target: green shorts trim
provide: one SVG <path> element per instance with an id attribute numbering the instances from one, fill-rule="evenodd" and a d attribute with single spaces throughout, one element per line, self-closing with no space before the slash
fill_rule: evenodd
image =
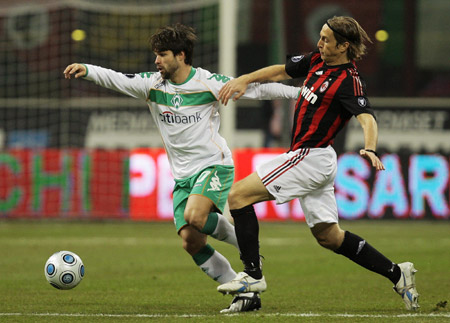
<path id="1" fill-rule="evenodd" d="M 184 213 L 188 198 L 191 194 L 202 195 L 210 199 L 214 204 L 218 212 L 223 213 L 231 186 L 234 180 L 234 166 L 215 165 L 204 169 L 201 171 L 188 178 L 180 180 L 175 180 L 175 186 L 173 192 L 173 198 L 174 220 L 177 232 L 184 226 L 188 224 L 187 223 L 184 218 Z"/>

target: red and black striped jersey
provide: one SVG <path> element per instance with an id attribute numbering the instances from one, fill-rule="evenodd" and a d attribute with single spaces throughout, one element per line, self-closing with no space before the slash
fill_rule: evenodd
<path id="1" fill-rule="evenodd" d="M 285 67 L 287 74 L 293 78 L 306 77 L 296 104 L 292 133 L 291 145 L 290 150 L 295 150 L 305 147 L 325 147 L 333 143 L 333 140 L 337 134 L 348 122 L 353 115 L 357 116 L 362 113 L 374 114 L 366 94 L 365 83 L 361 78 L 355 65 L 351 63 L 334 66 L 327 66 L 322 60 L 317 50 L 306 55 L 295 56 L 288 58 Z"/>

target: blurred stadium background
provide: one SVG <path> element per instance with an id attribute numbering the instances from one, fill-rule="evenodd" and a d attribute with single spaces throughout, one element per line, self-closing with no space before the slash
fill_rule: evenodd
<path id="1" fill-rule="evenodd" d="M 376 175 L 357 153 L 363 145 L 359 125 L 352 122 L 336 141 L 335 148 L 339 155 L 339 173 L 335 183 L 340 215 L 344 219 L 434 219 L 445 221 L 450 218 L 449 193 L 450 115 L 450 44 L 448 40 L 450 0 L 318 0 L 314 1 L 298 0 L 188 0 L 184 1 L 56 0 L 0 0 L 0 218 L 119 218 L 151 221 L 172 220 L 171 193 L 172 181 L 161 142 L 144 103 L 101 88 L 89 82 L 64 80 L 62 70 L 72 62 L 92 63 L 126 73 L 154 71 L 154 56 L 148 48 L 148 38 L 159 26 L 179 22 L 194 26 L 198 32 L 199 42 L 195 50 L 194 65 L 234 76 L 274 63 L 283 63 L 285 55 L 307 52 L 315 48 L 320 28 L 326 19 L 335 15 L 351 15 L 359 21 L 373 40 L 366 58 L 358 64 L 367 81 L 369 94 L 379 122 L 379 150 L 387 170 Z M 238 179 L 250 173 L 258 162 L 286 149 L 289 143 L 292 102 L 278 101 L 238 101 L 234 107 L 223 109 L 223 133 L 234 150 Z M 291 220 L 302 221 L 303 217 L 298 201 L 282 206 L 266 203 L 258 205 L 257 213 L 261 219 L 278 221 Z"/>

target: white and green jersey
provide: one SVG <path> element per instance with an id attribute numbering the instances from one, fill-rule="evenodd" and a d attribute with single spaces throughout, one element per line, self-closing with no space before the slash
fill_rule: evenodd
<path id="1" fill-rule="evenodd" d="M 192 68 L 191 72 L 186 81 L 180 84 L 176 84 L 162 78 L 159 72 L 147 72 L 136 74 L 124 74 L 108 69 L 86 64 L 87 70 L 86 79 L 94 82 L 99 85 L 146 101 L 162 138 L 174 178 L 179 179 L 187 178 L 209 166 L 216 165 L 233 165 L 232 154 L 226 143 L 225 139 L 219 134 L 220 123 L 218 93 L 221 88 L 231 78 L 218 74 L 213 74 L 206 70 L 199 68 Z M 261 84 L 251 84 L 242 98 L 253 99 L 268 99 L 283 98 L 294 99 L 298 97 L 299 88 L 283 85 L 279 83 Z"/>

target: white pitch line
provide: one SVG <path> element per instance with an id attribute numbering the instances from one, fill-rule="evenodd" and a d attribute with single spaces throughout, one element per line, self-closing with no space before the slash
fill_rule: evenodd
<path id="1" fill-rule="evenodd" d="M 97 317 L 120 318 L 211 318 L 219 316 L 234 316 L 240 314 L 217 314 L 213 315 L 191 314 L 111 314 L 105 314 L 99 313 L 95 314 L 83 313 L 0 313 L 0 316 L 16 316 L 55 317 Z M 450 313 L 437 313 L 421 314 L 417 313 L 413 314 L 399 314 L 395 315 L 373 314 L 358 314 L 338 313 L 334 314 L 318 313 L 272 313 L 256 314 L 255 312 L 255 316 L 274 317 L 332 317 L 359 318 L 428 318 L 441 317 L 450 318 Z"/>

